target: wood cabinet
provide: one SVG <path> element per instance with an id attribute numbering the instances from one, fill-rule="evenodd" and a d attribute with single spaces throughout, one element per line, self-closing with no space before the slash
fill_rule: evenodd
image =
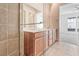
<path id="1" fill-rule="evenodd" d="M 34 37 L 33 33 L 28 32 L 24 32 L 24 55 L 28 55 L 26 56 L 31 55 L 33 55 L 34 50 L 33 47 L 34 43 L 33 45 L 34 40 L 33 42 L 33 35 Z M 31 34 L 31 35 L 30 36 L 30 34 Z M 32 51 L 32 49 L 33 49 L 33 50 Z"/>
<path id="2" fill-rule="evenodd" d="M 48 33 L 48 44 L 49 46 L 52 45 L 53 41 L 53 30 L 49 30 Z"/>
<path id="3" fill-rule="evenodd" d="M 56 30 L 55 29 L 51 29 L 45 32 L 45 39 L 44 43 L 45 41 L 45 48 L 46 46 L 45 50 L 46 49 L 50 46 L 55 43 L 57 39 L 56 36 Z"/>
<path id="4" fill-rule="evenodd" d="M 43 34 L 45 35 L 44 40 L 44 49 L 45 51 L 48 47 L 48 37 L 49 33 L 48 35 L 48 30 Z"/>
<path id="5" fill-rule="evenodd" d="M 24 54 L 29 56 L 40 55 L 43 53 L 44 49 L 44 32 L 24 32 Z"/>
<path id="6" fill-rule="evenodd" d="M 46 30 L 48 31 L 36 32 L 24 32 L 24 54 L 28 56 L 37 56 L 43 54 L 43 52 L 47 50 L 47 48 L 49 48 L 54 42 L 55 44 L 56 38 L 56 34 L 55 30 Z"/>
<path id="7" fill-rule="evenodd" d="M 39 55 L 43 53 L 44 49 L 44 45 L 43 41 L 44 43 L 44 38 L 39 38 L 35 40 L 35 55 Z"/>
<path id="8" fill-rule="evenodd" d="M 45 51 L 48 47 L 49 49 L 49 45 L 50 46 L 54 43 L 53 40 L 54 40 L 53 37 L 53 30 L 47 30 L 46 32 L 45 30 L 44 36 L 45 34 L 44 41 L 44 49 Z"/>

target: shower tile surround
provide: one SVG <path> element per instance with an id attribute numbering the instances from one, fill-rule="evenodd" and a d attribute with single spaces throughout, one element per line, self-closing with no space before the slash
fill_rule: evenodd
<path id="1" fill-rule="evenodd" d="M 14 3 L 7 3 L 3 4 L 5 3 L 0 3 L 0 56 L 7 56 L 8 55 L 15 56 L 19 55 L 19 35 L 18 22 L 19 22 L 18 19 L 18 5 L 20 4 Z"/>

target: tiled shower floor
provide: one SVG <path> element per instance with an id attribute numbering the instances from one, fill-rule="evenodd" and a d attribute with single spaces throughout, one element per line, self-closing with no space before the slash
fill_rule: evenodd
<path id="1" fill-rule="evenodd" d="M 44 54 L 46 56 L 78 56 L 79 54 L 79 46 L 78 46 L 71 44 L 63 42 L 58 42 L 56 43 L 47 50 Z"/>

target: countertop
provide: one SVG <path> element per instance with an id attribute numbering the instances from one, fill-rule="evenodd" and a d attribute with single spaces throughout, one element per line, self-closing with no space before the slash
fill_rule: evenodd
<path id="1" fill-rule="evenodd" d="M 24 32 L 40 32 L 50 30 L 48 29 L 23 29 Z"/>

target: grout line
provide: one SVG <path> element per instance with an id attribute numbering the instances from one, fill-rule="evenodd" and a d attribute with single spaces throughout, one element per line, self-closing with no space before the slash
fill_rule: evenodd
<path id="1" fill-rule="evenodd" d="M 19 48 L 18 46 L 19 50 L 19 57 L 21 55 L 20 52 L 20 3 L 18 3 L 18 28 L 19 40 Z"/>
<path id="2" fill-rule="evenodd" d="M 7 25 L 7 56 L 8 54 L 8 28 L 9 16 L 9 3 L 8 5 L 8 14 Z"/>
<path id="3" fill-rule="evenodd" d="M 14 57 L 13 53 L 18 52 L 17 51 L 17 49 L 12 52 L 12 53 L 8 54 L 8 56 L 12 56 L 13 55 Z"/>

